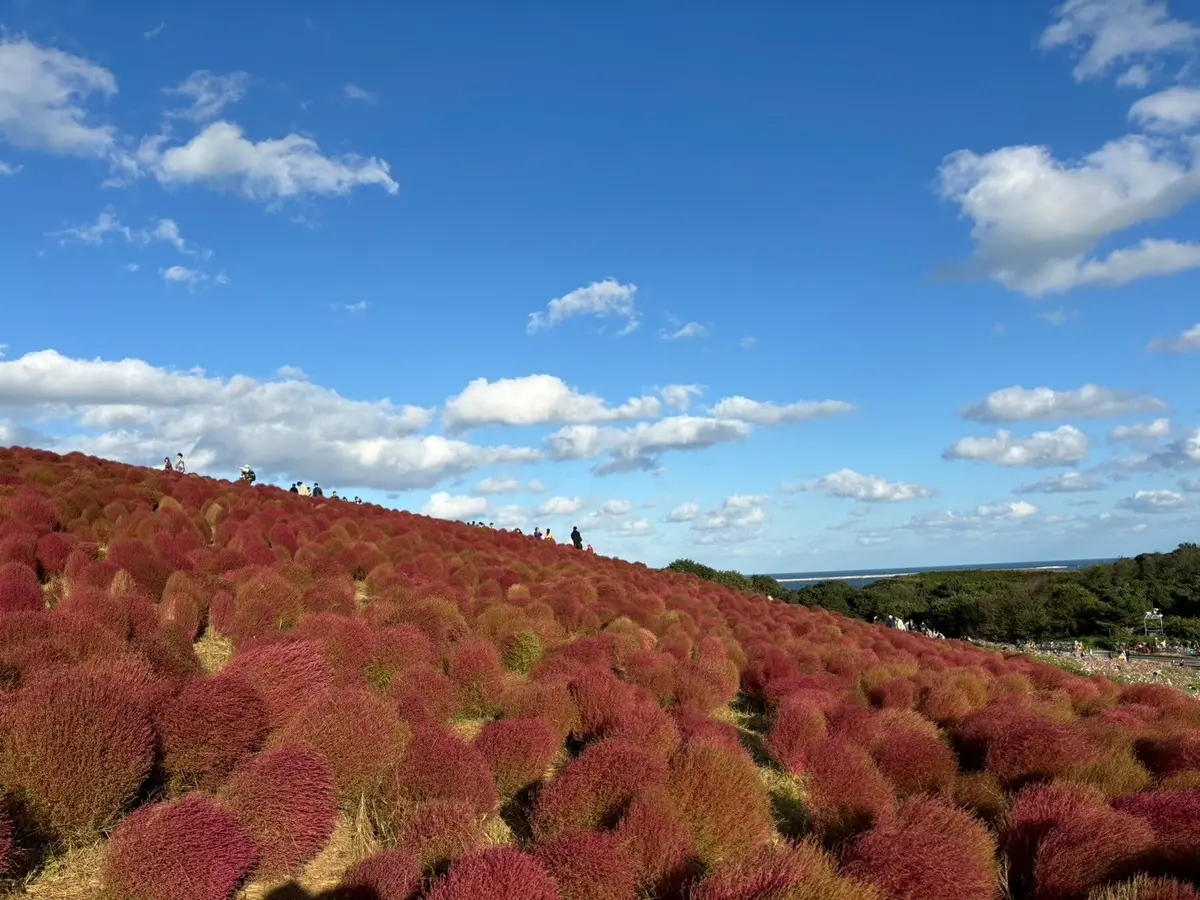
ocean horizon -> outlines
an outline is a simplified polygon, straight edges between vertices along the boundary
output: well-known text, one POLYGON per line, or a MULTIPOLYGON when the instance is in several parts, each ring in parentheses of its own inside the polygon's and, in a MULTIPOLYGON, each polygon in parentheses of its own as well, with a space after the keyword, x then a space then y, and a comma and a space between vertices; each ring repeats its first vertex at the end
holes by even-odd
POLYGON ((793 589, 825 581, 842 581, 854 587, 859 588, 883 579, 923 573, 988 570, 993 571, 1075 571, 1095 565, 1114 562, 1116 558, 1097 558, 1091 559, 1031 561, 1021 562, 973 564, 939 566, 838 570, 774 574, 768 576, 793 589))

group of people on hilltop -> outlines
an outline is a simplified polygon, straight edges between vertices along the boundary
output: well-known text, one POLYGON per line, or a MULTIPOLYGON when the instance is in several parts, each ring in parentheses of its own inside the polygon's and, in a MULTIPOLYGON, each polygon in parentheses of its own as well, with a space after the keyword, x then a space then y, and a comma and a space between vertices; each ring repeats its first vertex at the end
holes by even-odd
MULTIPOLYGON (((595 550, 591 544, 584 545, 581 533, 576 524, 570 535, 572 545, 577 550, 595 554, 595 550)), ((540 526, 536 526, 531 537, 537 540, 544 540, 553 543, 558 543, 549 527, 543 532, 540 526)), ((485 527, 496 531, 494 523, 484 523, 480 521, 470 521, 465 524, 474 527, 485 527)), ((511 533, 524 536, 523 531, 518 527, 512 529, 511 533)), ((509 529, 499 528, 500 532, 509 533, 509 529)))
POLYGON ((169 456, 164 458, 164 471, 171 472, 176 472, 182 474, 186 474, 186 469, 183 454, 178 452, 175 463, 173 463, 169 456))
MULTIPOLYGON (((306 497, 323 498, 325 493, 319 484, 315 481, 311 487, 305 483, 301 481, 292 484, 288 492, 306 497)), ((351 502, 348 498, 340 496, 336 490, 330 494, 330 500, 346 500, 357 505, 363 505, 361 497, 355 496, 351 502)))

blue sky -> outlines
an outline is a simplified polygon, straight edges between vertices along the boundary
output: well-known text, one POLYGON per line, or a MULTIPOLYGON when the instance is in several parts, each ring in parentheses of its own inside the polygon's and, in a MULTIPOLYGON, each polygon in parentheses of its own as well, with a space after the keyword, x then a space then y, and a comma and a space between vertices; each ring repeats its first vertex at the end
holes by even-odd
POLYGON ((616 2, 586 12, 557 5, 357 4, 352 15, 320 4, 3 2, 0 20, 0 441, 85 451, 148 465, 182 450, 195 470, 231 478, 243 462, 284 486, 299 478, 404 508, 565 534, 576 523, 599 551, 660 564, 681 555, 748 571, 799 571, 1133 554, 1195 538, 1200 452, 1195 372, 1200 166, 1200 4, 1118 0, 989 5, 942 2, 803 10, 788 3, 709 4, 684 12, 616 2))

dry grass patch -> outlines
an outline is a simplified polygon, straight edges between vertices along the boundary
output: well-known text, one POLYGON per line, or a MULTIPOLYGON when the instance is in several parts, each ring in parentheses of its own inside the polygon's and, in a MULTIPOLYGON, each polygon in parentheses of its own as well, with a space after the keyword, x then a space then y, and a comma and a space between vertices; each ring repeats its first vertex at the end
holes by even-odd
POLYGON ((105 847, 102 842, 75 849, 52 859, 24 883, 0 895, 0 900, 15 900, 19 898, 33 898, 37 900, 98 900, 105 896, 102 875, 105 847))
POLYGON ((213 674, 223 667, 233 655, 234 649, 231 639, 215 632, 210 626, 198 640, 193 645, 195 653, 206 673, 213 674))

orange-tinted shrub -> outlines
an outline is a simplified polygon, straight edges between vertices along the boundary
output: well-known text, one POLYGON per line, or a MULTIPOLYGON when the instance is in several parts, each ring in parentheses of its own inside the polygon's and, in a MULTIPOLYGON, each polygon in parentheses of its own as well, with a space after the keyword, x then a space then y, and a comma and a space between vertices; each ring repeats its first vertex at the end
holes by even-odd
POLYGON ((711 865, 720 860, 743 856, 770 839, 773 825, 769 798, 753 764, 745 755, 731 753, 714 745, 697 744, 685 748, 671 763, 668 790, 681 818, 691 830, 695 852, 703 864, 711 865))
POLYGON ((541 778, 557 753, 560 746, 550 725, 541 719, 503 719, 486 725, 474 742, 476 748, 487 762, 495 780, 502 801, 511 798, 519 791, 541 778))
POLYGON ((557 885, 542 863, 531 856, 511 847, 499 847, 479 852, 460 861, 451 868, 449 874, 430 890, 425 900, 478 900, 484 896, 492 900, 561 900, 557 885))
POLYGON ((576 833, 535 847, 534 854, 545 866, 557 883, 562 900, 635 900, 637 893, 637 879, 633 864, 619 840, 610 833, 587 831, 576 833))

